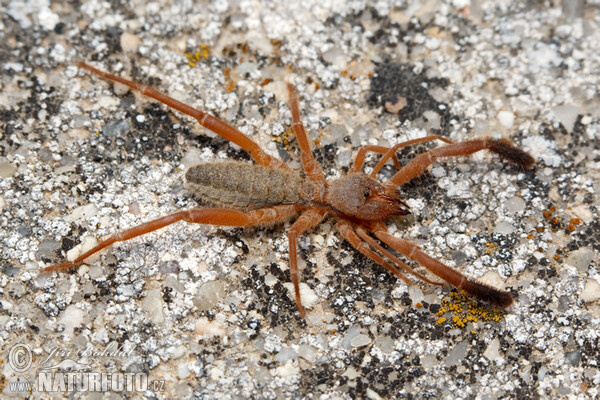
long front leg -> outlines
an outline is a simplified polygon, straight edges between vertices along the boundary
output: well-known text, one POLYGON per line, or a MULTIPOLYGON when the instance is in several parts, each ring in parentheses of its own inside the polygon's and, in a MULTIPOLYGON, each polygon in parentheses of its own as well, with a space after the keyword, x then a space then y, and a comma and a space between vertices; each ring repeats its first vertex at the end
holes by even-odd
POLYGON ((43 269, 43 272, 58 271, 62 271, 67 270, 80 264, 89 257, 114 243, 128 240, 165 227, 179 221, 184 221, 190 223, 194 223, 227 226, 235 226, 240 227, 272 223, 284 220, 291 217, 297 213, 295 206, 291 205, 283 205, 270 208, 266 208, 255 210, 245 213, 237 210, 213 208, 201 209, 195 209, 177 212, 142 224, 118 233, 112 235, 104 240, 100 240, 97 245, 74 260, 51 266, 43 269))
POLYGON ((309 179, 314 182, 325 182, 324 174, 321 167, 315 160, 302 122, 300 118, 300 115, 297 95, 292 85, 288 83, 287 87, 288 87, 290 106, 292 117, 292 128, 298 141, 301 151, 301 160, 304 171, 309 179))
POLYGON ((375 236, 385 243, 385 244, 426 268, 434 274, 458 289, 463 290, 483 300, 501 307, 508 307, 512 304, 514 300, 510 293, 492 287, 472 279, 449 267, 437 260, 429 256, 415 244, 404 239, 398 238, 392 235, 383 228, 374 230, 375 236))
POLYGON ((290 169, 287 165, 275 158, 268 155, 261 149, 259 145, 234 127, 211 115, 196 109, 160 92, 153 88, 137 82, 125 79, 115 75, 101 71, 85 63, 80 61, 77 65, 107 80, 117 82, 127 86, 170 107, 190 116, 194 118, 204 127, 212 131, 225 139, 238 145, 245 150, 249 152, 256 162, 267 167, 290 169))
POLYGON ((516 147, 506 140, 480 139, 470 141, 450 144, 442 147, 435 148, 417 156, 393 176, 386 184, 389 186, 400 186, 411 180, 419 175, 432 163, 440 157, 466 156, 485 149, 489 150, 499 155, 503 158, 518 165, 524 169, 530 169, 535 163, 535 159, 528 153, 516 147))
POLYGON ((308 210, 302 214, 299 217, 290 228, 287 235, 289 242, 289 263, 291 279, 294 287, 295 297, 296 302, 299 313, 302 317, 305 317, 305 311, 301 301, 299 282, 297 259, 297 238, 304 232, 320 223, 326 213, 312 210, 308 210))

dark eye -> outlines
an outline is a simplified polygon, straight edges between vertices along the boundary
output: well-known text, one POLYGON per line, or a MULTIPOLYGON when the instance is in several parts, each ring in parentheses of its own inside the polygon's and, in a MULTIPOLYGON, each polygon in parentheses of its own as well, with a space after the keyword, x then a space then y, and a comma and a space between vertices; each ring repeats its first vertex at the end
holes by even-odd
POLYGON ((370 189, 366 188, 363 195, 364 195, 365 198, 368 198, 370 195, 370 189))

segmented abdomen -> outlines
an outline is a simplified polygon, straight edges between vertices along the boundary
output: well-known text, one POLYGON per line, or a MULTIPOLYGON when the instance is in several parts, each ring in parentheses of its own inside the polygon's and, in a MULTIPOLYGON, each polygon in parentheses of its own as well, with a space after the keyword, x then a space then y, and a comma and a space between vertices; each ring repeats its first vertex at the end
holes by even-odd
POLYGON ((187 185, 193 194, 203 200, 220 207, 231 208, 243 210, 254 209, 272 205, 296 203, 300 201, 302 186, 302 178, 295 172, 278 169, 272 169, 256 164, 250 164, 235 162, 215 162, 197 165, 190 168, 186 174, 187 185))

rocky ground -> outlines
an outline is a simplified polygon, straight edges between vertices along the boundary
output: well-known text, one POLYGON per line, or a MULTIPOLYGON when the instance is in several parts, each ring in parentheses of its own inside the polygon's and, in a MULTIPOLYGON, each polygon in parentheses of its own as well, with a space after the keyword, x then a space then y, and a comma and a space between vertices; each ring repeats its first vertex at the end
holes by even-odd
MULTIPOLYGON (((0 386, 4 396, 106 398, 449 398, 596 398, 599 394, 600 266, 600 227, 598 223, 600 159, 600 1, 470 2, 466 0, 381 1, 223 2, 64 3, 34 0, 5 2, 0 25, 0 115, 0 252, 2 259, 0 278, 0 386), (186 168, 202 161, 251 159, 245 151, 199 126, 194 120, 74 66, 80 59, 101 69, 151 85, 240 129, 269 153, 299 169, 299 149, 291 131, 286 82, 294 83, 301 99, 300 108, 315 155, 329 179, 346 174, 360 146, 371 143, 386 146, 435 133, 457 142, 485 136, 508 139, 537 158, 535 168, 526 172, 489 153, 438 161, 421 177, 399 188, 413 214, 388 224, 389 231, 419 244, 427 253, 473 277, 510 291, 516 297, 514 306, 502 312, 448 288, 418 282, 410 287, 355 251, 338 233, 332 219, 300 238, 299 252, 307 319, 300 318, 291 293, 286 232, 291 224, 242 230, 179 224, 112 247, 69 273, 40 274, 40 269, 77 256, 100 238, 163 215, 198 205, 183 183, 186 168), (70 371, 77 380, 104 373, 103 380, 135 376, 149 383, 120 390, 113 383, 108 394, 58 384, 70 371)), ((409 147, 398 153, 401 163, 442 142, 409 147)), ((379 175, 383 181, 396 171, 391 163, 379 175)), ((365 171, 371 171, 378 156, 368 156, 365 171)))

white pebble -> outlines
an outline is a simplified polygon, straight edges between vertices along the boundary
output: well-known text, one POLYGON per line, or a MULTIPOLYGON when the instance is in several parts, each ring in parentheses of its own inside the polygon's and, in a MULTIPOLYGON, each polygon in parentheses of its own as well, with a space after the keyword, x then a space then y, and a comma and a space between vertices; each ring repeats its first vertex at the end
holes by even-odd
POLYGON ((586 302, 592 302, 600 299, 600 284, 594 280, 589 279, 586 284, 583 290, 580 294, 581 299, 586 302))
POLYGON ((487 358, 491 361, 498 360, 502 358, 499 352, 500 347, 500 343, 498 339, 494 338, 488 345, 485 351, 484 350, 483 356, 487 358))
POLYGON ((497 117, 498 121, 506 128, 509 129, 513 127, 515 117, 513 113, 509 111, 503 110, 499 112, 498 111, 497 117))
POLYGON ((85 314, 84 311, 74 305, 69 305, 65 310, 60 317, 58 322, 65 327, 64 333, 68 336, 73 336, 74 328, 78 327, 81 325, 83 318, 85 314))
MULTIPOLYGON (((317 301, 318 297, 314 291, 305 283, 300 283, 300 293, 302 301, 302 305, 306 308, 312 307, 317 301)), ((295 294, 293 285, 290 281, 283 284, 289 292, 290 299, 295 299, 295 294)))
POLYGON ((149 291, 147 296, 143 299, 142 303, 142 307, 147 314, 151 322, 157 325, 161 325, 164 321, 163 308, 163 301, 161 293, 159 289, 154 289, 149 291))
POLYGON ((359 334, 357 335, 351 339, 350 343, 352 347, 362 347, 367 345, 371 343, 371 341, 370 337, 364 334, 359 334))

